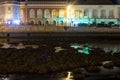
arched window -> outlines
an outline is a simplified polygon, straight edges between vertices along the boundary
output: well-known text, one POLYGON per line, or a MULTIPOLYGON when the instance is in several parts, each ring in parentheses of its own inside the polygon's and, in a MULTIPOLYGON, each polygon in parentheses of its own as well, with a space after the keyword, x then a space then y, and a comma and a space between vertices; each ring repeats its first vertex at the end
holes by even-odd
POLYGON ((31 21, 31 25, 34 25, 34 21, 31 21))
POLYGON ((63 25, 63 21, 61 21, 61 25, 63 25))
POLYGON ((106 18, 106 10, 101 10, 101 18, 106 18))
POLYGON ((45 24, 48 25, 49 25, 49 21, 46 21, 45 24))
POLYGON ((64 17, 64 10, 62 8, 59 12, 59 17, 64 17))
POLYGON ((48 9, 45 9, 44 14, 44 18, 50 18, 50 13, 48 9))
POLYGON ((82 13, 82 11, 80 10, 75 10, 75 18, 80 18, 82 13))
POLYGON ((84 12, 84 17, 89 17, 89 12, 87 8, 84 12))
POLYGON ((39 9, 37 11, 37 18, 42 18, 42 11, 43 10, 39 9))
POLYGON ((111 10, 109 12, 109 18, 114 18, 114 12, 115 11, 111 10))
POLYGON ((98 11, 95 9, 94 8, 92 15, 93 13, 93 18, 98 18, 98 11))
POLYGON ((30 18, 35 18, 35 10, 34 9, 30 9, 30 18))
POLYGON ((53 25, 56 25, 56 21, 53 21, 53 25))
POLYGON ((38 21, 38 25, 42 25, 42 22, 40 21, 38 21))
POLYGON ((56 18, 56 10, 54 8, 52 11, 52 18, 56 18))

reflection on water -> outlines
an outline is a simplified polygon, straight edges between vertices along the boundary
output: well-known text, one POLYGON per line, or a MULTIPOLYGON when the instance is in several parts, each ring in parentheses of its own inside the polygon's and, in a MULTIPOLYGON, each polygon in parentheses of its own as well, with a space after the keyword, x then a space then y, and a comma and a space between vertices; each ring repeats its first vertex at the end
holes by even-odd
POLYGON ((11 43, 13 44, 9 43, 5 42, 6 43, 1 43, 0 45, 2 46, 0 48, 4 48, 8 49, 11 48, 20 49, 31 48, 36 49, 34 48, 39 48, 39 46, 37 45, 32 44, 30 45, 25 45, 22 43, 16 43, 18 44, 11 43))
MULTIPOLYGON (((109 80, 107 79, 112 80, 117 80, 117 78, 115 78, 116 73, 117 74, 120 74, 120 68, 116 67, 115 67, 112 69, 106 69, 102 66, 100 66, 101 71, 97 73, 95 73, 87 72, 84 68, 80 68, 81 72, 82 70, 82 75, 83 73, 86 77, 83 78, 85 79, 81 79, 80 77, 76 79, 73 78, 74 76, 72 72, 73 71, 69 72, 71 71, 59 73, 53 74, 55 73, 52 74, 51 72, 51 75, 33 75, 35 74, 31 75, 11 75, 4 77, 6 76, 1 77, 2 80, 17 80, 15 79, 20 80, 25 80, 23 79, 28 80, 109 80), (66 72, 68 74, 65 76, 66 72)), ((78 75, 80 74, 75 74, 78 75)))
POLYGON ((55 47, 55 53, 59 52, 63 50, 67 50, 61 47, 55 47))

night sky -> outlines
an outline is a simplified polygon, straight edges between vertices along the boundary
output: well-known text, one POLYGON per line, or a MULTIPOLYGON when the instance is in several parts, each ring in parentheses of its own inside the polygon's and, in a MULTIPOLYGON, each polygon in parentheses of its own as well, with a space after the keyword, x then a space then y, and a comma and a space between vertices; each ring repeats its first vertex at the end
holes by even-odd
MULTIPOLYGON (((114 4, 120 4, 120 0, 111 0, 114 4)), ((25 1, 25 0, 18 0, 18 1, 25 1)), ((36 1, 42 1, 42 0, 36 0, 36 1)), ((31 1, 35 1, 35 0, 31 0, 31 1)), ((29 1, 29 0, 28 1, 29 1)), ((44 1, 44 0, 43 0, 44 1)), ((56 0, 57 1, 57 0, 56 0)), ((94 0, 93 0, 94 1, 94 0)))

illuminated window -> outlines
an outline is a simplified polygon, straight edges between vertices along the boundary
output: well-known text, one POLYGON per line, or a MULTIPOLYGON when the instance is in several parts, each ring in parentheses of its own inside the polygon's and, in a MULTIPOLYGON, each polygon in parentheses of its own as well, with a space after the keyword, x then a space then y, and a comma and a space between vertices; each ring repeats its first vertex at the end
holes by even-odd
POLYGON ((43 10, 39 9, 37 11, 37 18, 41 18, 40 19, 42 18, 42 11, 43 10))
POLYGON ((115 11, 111 10, 109 12, 109 18, 114 18, 114 12, 115 11))
POLYGON ((30 9, 30 18, 35 18, 35 10, 34 9, 30 9))
POLYGON ((52 18, 56 18, 56 10, 54 8, 52 11, 52 18))
POLYGON ((45 9, 44 14, 44 18, 50 18, 50 13, 48 9, 45 9))
POLYGON ((94 9, 92 14, 93 16, 93 18, 98 18, 98 11, 95 9, 94 9))
POLYGON ((106 18, 106 10, 102 9, 104 10, 101 10, 101 18, 106 18))
POLYGON ((80 18, 81 16, 82 11, 80 10, 75 10, 75 18, 80 18))
POLYGON ((59 17, 64 17, 64 10, 62 8, 59 12, 59 17))

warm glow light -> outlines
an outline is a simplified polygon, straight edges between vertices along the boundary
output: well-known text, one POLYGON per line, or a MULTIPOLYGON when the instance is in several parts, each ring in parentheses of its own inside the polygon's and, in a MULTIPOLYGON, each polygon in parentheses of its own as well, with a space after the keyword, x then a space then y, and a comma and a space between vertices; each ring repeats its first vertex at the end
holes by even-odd
POLYGON ((73 77, 72 72, 67 72, 68 74, 66 78, 60 79, 61 80, 74 80, 72 79, 73 77))
POLYGON ((67 8, 67 17, 70 18, 71 18, 71 5, 68 5, 67 8))
POLYGON ((71 5, 68 5, 67 8, 67 10, 70 10, 71 9, 71 5))

